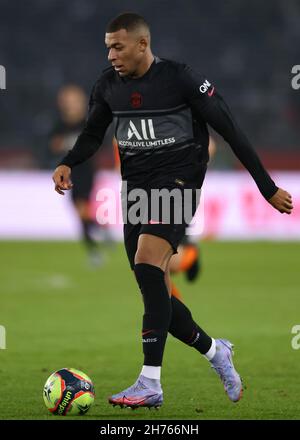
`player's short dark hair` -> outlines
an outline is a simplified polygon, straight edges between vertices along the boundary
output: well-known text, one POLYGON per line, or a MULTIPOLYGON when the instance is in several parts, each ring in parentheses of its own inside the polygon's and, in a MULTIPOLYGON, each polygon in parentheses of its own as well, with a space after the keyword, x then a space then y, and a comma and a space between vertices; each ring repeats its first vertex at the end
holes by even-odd
POLYGON ((138 29, 140 27, 145 27, 150 33, 150 29, 148 24, 142 16, 138 14, 130 12, 126 12, 119 15, 112 20, 108 25, 106 31, 108 33, 116 32, 122 29, 124 29, 128 31, 134 31, 138 29))

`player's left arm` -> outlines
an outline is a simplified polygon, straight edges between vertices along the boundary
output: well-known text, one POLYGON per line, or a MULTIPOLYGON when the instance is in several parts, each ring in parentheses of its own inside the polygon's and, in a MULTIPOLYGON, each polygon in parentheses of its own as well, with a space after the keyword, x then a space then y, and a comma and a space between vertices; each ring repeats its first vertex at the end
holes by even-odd
POLYGON ((291 195, 286 191, 277 187, 262 164, 258 156, 245 135, 237 124, 224 100, 209 81, 198 76, 191 69, 186 68, 182 78, 182 84, 185 95, 192 109, 193 115, 196 118, 206 122, 223 137, 230 146, 235 154, 251 175, 255 181, 261 193, 268 202, 276 209, 280 212, 290 214, 293 208, 291 195))

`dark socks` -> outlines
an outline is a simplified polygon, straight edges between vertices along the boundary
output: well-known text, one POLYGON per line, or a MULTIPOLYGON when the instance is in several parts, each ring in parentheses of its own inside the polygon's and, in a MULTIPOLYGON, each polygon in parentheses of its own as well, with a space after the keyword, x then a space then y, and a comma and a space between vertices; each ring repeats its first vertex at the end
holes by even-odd
POLYGON ((155 366, 161 366, 162 362, 164 349, 170 323, 171 319, 171 302, 165 282, 164 273, 159 267, 148 264, 140 263, 135 265, 134 270, 136 278, 143 296, 144 305, 143 328, 142 335, 144 358, 144 365, 155 366))
POLYGON ((180 340, 186 344, 193 347, 197 350, 202 354, 206 354, 209 350, 212 343, 212 339, 195 323, 193 319, 190 311, 181 301, 176 298, 172 296, 171 298, 172 310, 172 316, 170 324, 169 331, 174 337, 180 340))
POLYGON ((155 366, 161 366, 162 362, 165 344, 168 332, 181 341, 194 348, 202 354, 206 354, 209 350, 213 340, 193 320, 190 310, 179 300, 173 296, 169 298, 168 291, 165 283, 164 272, 156 266, 141 263, 135 265, 134 271, 141 291, 143 296, 144 308, 142 337, 144 357, 144 365, 155 366))
POLYGON ((81 219, 82 230, 84 241, 88 249, 93 249, 98 245, 92 237, 91 233, 91 229, 94 224, 95 223, 91 220, 85 220, 81 219))

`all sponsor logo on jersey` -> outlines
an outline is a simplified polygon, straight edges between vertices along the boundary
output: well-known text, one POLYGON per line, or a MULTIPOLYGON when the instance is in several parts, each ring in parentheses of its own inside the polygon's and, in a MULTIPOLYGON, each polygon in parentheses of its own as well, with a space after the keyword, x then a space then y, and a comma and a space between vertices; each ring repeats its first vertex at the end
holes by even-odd
POLYGON ((127 140, 129 140, 134 136, 135 136, 137 140, 143 140, 156 139, 155 133, 154 132, 153 121, 152 119, 144 120, 146 119, 141 119, 141 130, 142 136, 139 132, 134 124, 130 119, 128 131, 128 136, 127 140))
POLYGON ((153 147, 162 146, 170 144, 175 143, 175 137, 161 139, 157 139, 156 133, 154 128, 153 119, 141 119, 137 122, 134 122, 130 119, 127 134, 127 140, 119 140, 119 146, 138 147, 153 147))

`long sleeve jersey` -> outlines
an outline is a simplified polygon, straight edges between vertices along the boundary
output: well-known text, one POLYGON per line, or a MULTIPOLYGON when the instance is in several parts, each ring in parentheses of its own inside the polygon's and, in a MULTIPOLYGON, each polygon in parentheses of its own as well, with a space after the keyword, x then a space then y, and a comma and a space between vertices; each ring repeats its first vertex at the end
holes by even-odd
POLYGON ((112 121, 120 155, 122 179, 127 181, 131 187, 162 181, 170 176, 197 180, 197 170, 206 166, 208 159, 209 134, 207 124, 219 133, 231 147, 234 153, 254 179, 261 193, 267 200, 274 195, 278 188, 268 174, 250 143, 235 121, 226 103, 211 82, 203 76, 196 73, 186 64, 155 57, 147 72, 141 78, 121 77, 112 67, 105 69, 95 84, 90 97, 88 117, 84 128, 74 146, 60 163, 72 167, 88 159, 100 146, 108 126, 112 121))

